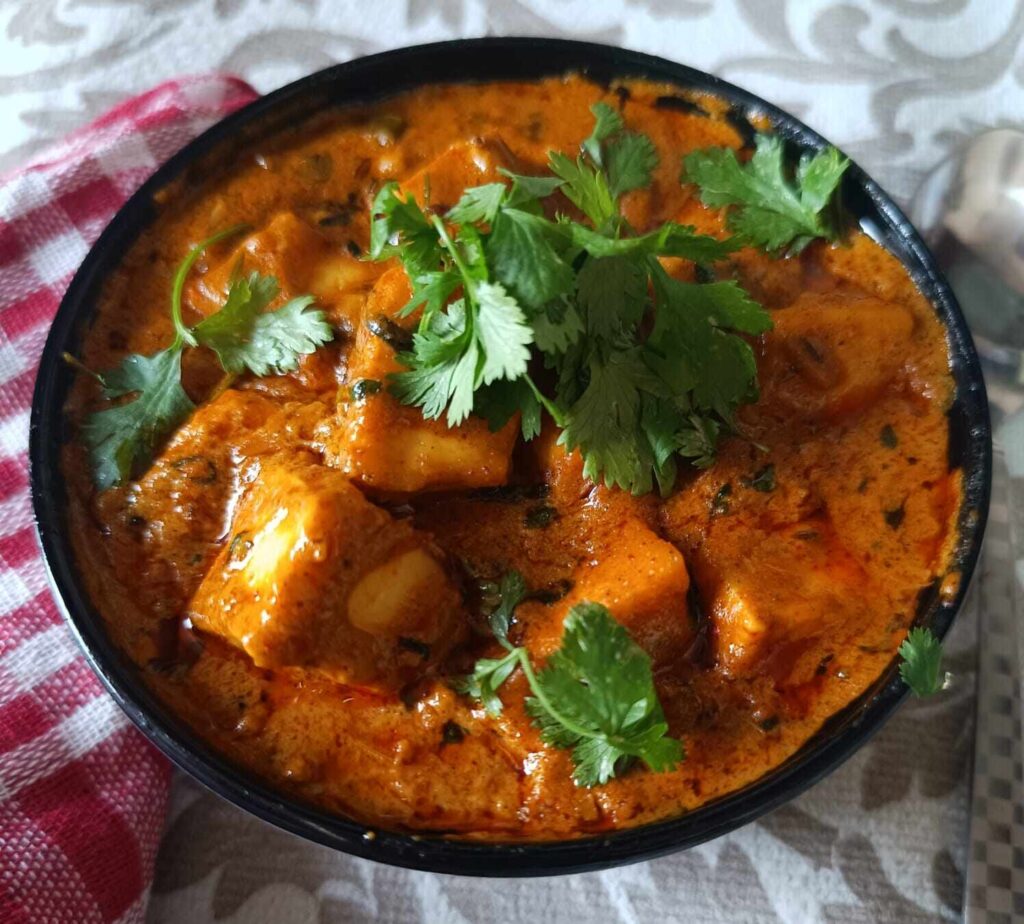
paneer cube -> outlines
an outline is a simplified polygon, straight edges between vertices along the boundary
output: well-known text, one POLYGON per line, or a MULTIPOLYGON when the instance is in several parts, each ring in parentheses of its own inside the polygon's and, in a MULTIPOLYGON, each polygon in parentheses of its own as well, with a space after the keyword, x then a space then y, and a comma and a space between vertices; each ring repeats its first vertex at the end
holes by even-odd
POLYGON ((907 308, 870 296, 858 297, 842 293, 821 294, 805 293, 790 307, 773 313, 774 330, 765 337, 765 349, 760 371, 765 406, 776 405, 805 416, 833 419, 856 412, 877 398, 897 375, 902 367, 914 326, 913 316, 907 308))
POLYGON ((492 138, 459 142, 452 145, 441 154, 414 174, 401 182, 400 186, 403 193, 411 194, 422 207, 430 207, 439 212, 444 212, 456 203, 465 189, 493 182, 506 181, 498 168, 513 170, 517 167, 514 156, 500 139, 492 138))
POLYGON ((570 505, 583 499, 594 489, 594 483, 583 475, 583 458, 578 448, 570 452, 557 442, 561 432, 550 420, 546 420, 540 435, 528 444, 539 475, 548 486, 552 502, 557 506, 570 505))
POLYGON ((354 347, 349 357, 348 380, 351 387, 366 379, 380 384, 378 391, 352 394, 351 389, 342 398, 337 429, 328 440, 333 463, 365 487, 387 492, 399 492, 496 486, 506 482, 518 426, 517 418, 494 434, 483 419, 471 417, 459 426, 450 429, 444 419, 425 420, 419 408, 402 405, 385 388, 389 374, 403 369, 395 357, 395 336, 414 326, 415 320, 395 317, 411 296, 405 271, 397 267, 384 274, 367 300, 354 347))
MULTIPOLYGON (((103 492, 96 498, 105 518, 129 525, 139 551, 151 563, 148 577, 138 592, 159 613, 181 612, 199 584, 225 527, 223 511, 237 488, 237 471, 243 460, 265 449, 260 438, 264 427, 282 423, 286 415, 276 404, 253 392, 228 390, 214 400, 202 404, 174 434, 136 483, 125 490, 103 492)), ((111 557, 121 582, 133 587, 138 584, 138 558, 118 555, 111 557)))
POLYGON ((767 672, 782 684, 810 679, 792 675, 800 654, 815 641, 830 633, 839 645, 844 633, 856 634, 869 616, 861 603, 864 572, 831 533, 826 521, 812 520, 776 531, 745 538, 741 550, 725 537, 720 545, 713 533, 691 560, 696 583, 709 611, 712 646, 717 668, 726 676, 737 678, 767 672))
POLYGON ((220 635, 244 650, 258 667, 314 669, 342 683, 379 690, 394 690, 440 660, 462 634, 460 595, 437 549, 427 537, 368 501, 343 475, 308 458, 273 458, 265 462, 239 501, 230 537, 190 603, 190 614, 195 626, 220 635))
POLYGON ((275 278, 280 286, 279 301, 284 301, 303 295, 313 295, 318 304, 336 324, 354 329, 366 294, 380 274, 379 266, 357 259, 332 242, 291 211, 275 214, 265 227, 243 238, 223 260, 211 266, 207 272, 198 276, 190 291, 190 304, 203 314, 212 313, 223 305, 233 274, 256 271, 275 278))
POLYGON ((675 663, 684 656, 695 635, 695 626, 689 613, 687 599, 690 582, 684 558, 675 546, 663 540, 640 519, 625 519, 616 531, 616 544, 597 557, 597 564, 585 564, 574 573, 574 588, 551 614, 551 619, 532 626, 528 642, 531 649, 540 656, 547 656, 561 644, 564 620, 572 606, 585 601, 600 603, 628 630, 631 636, 652 658, 657 668, 675 663))

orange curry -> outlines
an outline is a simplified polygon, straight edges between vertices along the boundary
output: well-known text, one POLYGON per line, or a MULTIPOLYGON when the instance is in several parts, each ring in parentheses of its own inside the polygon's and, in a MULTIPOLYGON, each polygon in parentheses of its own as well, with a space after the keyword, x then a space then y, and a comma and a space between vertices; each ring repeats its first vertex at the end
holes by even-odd
MULTIPOLYGON (((89 589, 117 644, 137 663, 147 683, 211 745, 282 790, 372 826, 481 839, 556 840, 666 819, 748 784, 794 754, 826 720, 873 684, 904 638, 921 588, 946 575, 961 484, 947 468, 947 412, 953 388, 943 327, 896 259, 859 232, 840 246, 817 241, 789 260, 745 248, 721 266, 771 312, 774 330, 756 340, 761 397, 739 413, 744 437, 725 439, 711 468, 682 467, 673 492, 639 497, 586 480, 578 453, 565 454, 549 421, 539 438, 525 444, 514 421, 496 433, 475 416, 453 430, 400 403, 385 389, 354 397, 351 385, 401 368, 381 327, 409 325, 395 315, 409 299, 408 279, 396 262, 368 262, 369 201, 386 179, 450 207, 465 188, 500 179, 499 166, 536 173, 552 148, 573 152, 592 127, 589 105, 603 98, 656 143, 662 159, 651 187, 627 194, 623 211, 639 233, 670 218, 720 236, 723 218, 678 181, 680 158, 697 147, 742 145, 719 100, 700 98, 704 111, 656 102, 676 89, 634 80, 609 89, 572 76, 533 83, 429 86, 372 105, 323 113, 243 153, 194 188, 168 189, 160 216, 123 258, 84 342, 82 360, 93 369, 111 368, 129 351, 152 353, 173 335, 166 305, 175 265, 195 242, 236 221, 253 230, 210 248, 190 274, 184 295, 186 322, 195 323, 222 303, 229 280, 240 265, 277 277, 283 299, 310 292, 327 315, 336 337, 290 374, 226 381, 208 350, 187 352, 182 381, 198 408, 137 480, 97 493, 81 445, 65 449, 74 543, 89 589), (685 742, 687 757, 671 772, 655 773, 639 764, 602 786, 576 786, 569 752, 546 746, 524 712, 525 680, 517 670, 501 690, 505 711, 493 718, 450 682, 499 649, 483 624, 478 585, 519 570, 532 593, 516 611, 513 634, 539 664, 558 645, 567 609, 583 599, 603 603, 649 655, 671 734, 685 742)), ((83 375, 72 394, 70 413, 78 421, 100 404, 96 384, 83 375)), ((696 268, 682 259, 662 258, 673 277, 692 280, 696 268)))

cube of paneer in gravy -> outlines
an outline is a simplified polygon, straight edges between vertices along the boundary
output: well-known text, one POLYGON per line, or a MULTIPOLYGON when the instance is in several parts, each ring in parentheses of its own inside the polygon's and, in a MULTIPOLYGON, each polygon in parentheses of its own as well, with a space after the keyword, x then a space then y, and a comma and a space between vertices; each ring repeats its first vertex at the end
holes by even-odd
POLYGON ((740 415, 756 442, 732 439, 721 445, 714 467, 688 480, 687 488, 667 500, 661 511, 661 528, 685 553, 708 626, 712 662, 731 679, 768 674, 780 687, 808 682, 826 655, 861 635, 881 611, 892 614, 891 627, 880 634, 880 645, 892 644, 885 632, 900 631, 899 614, 913 614, 915 591, 928 583, 948 532, 956 492, 932 434, 943 433, 942 408, 926 393, 931 386, 914 371, 917 325, 909 308, 849 287, 826 292, 804 292, 789 306, 772 312, 775 328, 764 337, 760 364, 762 399, 740 415), (899 434, 888 422, 899 421, 899 434))
POLYGON ((547 486, 552 502, 558 505, 571 505, 587 497, 595 488, 594 483, 583 474, 584 464, 579 448, 569 452, 558 442, 561 432, 550 419, 546 419, 539 435, 530 443, 530 456, 538 476, 547 486))
POLYGON ((724 533, 710 536, 704 549, 691 557, 691 566, 709 612, 712 651, 717 668, 729 678, 768 673, 781 685, 794 685, 811 680, 821 656, 813 653, 809 661, 801 661, 802 655, 813 650, 815 642, 828 636, 837 646, 847 634, 854 638, 873 615, 861 592, 867 575, 823 520, 809 520, 777 531, 749 534, 739 546, 724 533))
POLYGON ((830 293, 804 293, 791 306, 773 313, 774 328, 764 339, 763 353, 759 367, 764 407, 780 413, 829 421, 858 411, 879 397, 903 367, 914 328, 914 317, 907 308, 869 295, 839 291, 830 293))
POLYGON ((190 604, 190 615, 197 628, 218 634, 244 650, 258 667, 311 669, 342 683, 382 691, 393 691, 437 663, 461 637, 461 596, 440 551, 427 536, 368 501, 343 475, 301 454, 265 460, 239 501, 229 537, 190 604))
POLYGON ((695 636, 695 624, 688 610, 689 577, 683 556, 675 546, 659 537, 645 522, 633 516, 619 517, 612 510, 605 514, 616 522, 608 524, 608 536, 615 535, 615 542, 575 570, 572 576, 573 590, 545 615, 531 622, 526 642, 534 654, 545 657, 560 647, 564 620, 570 609, 578 603, 590 602, 603 604, 651 657, 656 669, 680 664, 695 636))
POLYGON ((223 306, 232 278, 237 274, 247 274, 253 271, 276 278, 280 291, 274 306, 302 295, 312 295, 334 325, 344 330, 353 330, 356 326, 365 296, 381 272, 377 264, 359 259, 327 238, 294 212, 284 211, 273 215, 265 226, 245 236, 220 259, 211 259, 206 272, 197 274, 187 293, 189 305, 202 315, 207 315, 223 306))
POLYGON ((498 432, 491 432, 485 420, 472 416, 457 427, 449 427, 445 419, 425 420, 420 408, 402 405, 386 388, 389 375, 403 368, 396 358, 395 350, 416 323, 414 318, 401 319, 396 316, 412 295, 403 269, 394 267, 383 275, 366 301, 362 318, 348 362, 349 389, 343 391, 338 417, 326 439, 332 463, 364 487, 382 492, 413 492, 427 490, 490 487, 506 483, 518 427, 518 419, 514 419, 498 432), (372 382, 375 390, 365 389, 364 382, 372 382))
POLYGON ((465 189, 493 182, 506 181, 499 168, 514 170, 518 167, 515 157, 499 138, 482 138, 453 144, 414 174, 401 181, 400 186, 402 192, 412 195, 421 206, 442 213, 455 205, 465 189))
POLYGON ((317 424, 330 409, 319 402, 275 402, 253 391, 230 389, 200 406, 172 437, 139 480, 101 494, 97 501, 104 516, 117 524, 125 541, 118 554, 111 559, 123 579, 133 585, 157 613, 178 613, 195 590, 217 550, 217 544, 230 527, 224 515, 244 479, 245 468, 252 460, 280 451, 283 444, 311 440, 317 424), (140 569, 145 568, 146 580, 138 582, 140 569))
POLYGON ((559 430, 547 420, 540 434, 528 445, 525 462, 531 475, 541 480, 547 488, 544 503, 557 513, 557 535, 547 543, 555 549, 570 550, 564 533, 572 533, 574 545, 576 562, 568 578, 572 590, 554 606, 530 610, 525 643, 536 656, 545 657, 560 646, 566 614, 577 603, 594 602, 604 605, 653 659, 656 669, 680 663, 694 639, 695 625, 688 608, 689 574, 681 551, 657 534, 655 522, 656 503, 653 496, 639 497, 595 483, 583 475, 583 461, 578 450, 568 451, 558 443, 559 430))

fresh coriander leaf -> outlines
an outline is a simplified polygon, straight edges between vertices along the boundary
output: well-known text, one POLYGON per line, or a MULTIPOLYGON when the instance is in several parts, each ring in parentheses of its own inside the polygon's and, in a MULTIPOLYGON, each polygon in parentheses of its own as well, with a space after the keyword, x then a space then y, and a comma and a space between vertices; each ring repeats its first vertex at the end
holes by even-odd
POLYGON ((438 418, 447 406, 448 426, 458 426, 474 408, 474 394, 478 389, 499 379, 515 379, 525 374, 533 332, 518 304, 500 283, 489 282, 484 239, 473 225, 461 225, 454 241, 439 218, 435 216, 432 224, 447 255, 461 279, 464 295, 444 309, 425 316, 414 339, 412 353, 399 353, 398 358, 409 370, 390 376, 391 390, 403 403, 422 406, 425 418, 438 418))
POLYGON ((506 198, 506 204, 511 208, 516 208, 539 211, 539 204, 537 200, 544 199, 551 195, 561 187, 564 182, 561 178, 552 176, 532 176, 516 174, 500 167, 498 171, 511 180, 512 185, 506 198))
POLYGON ((683 437, 680 427, 681 411, 672 400, 646 393, 641 396, 641 409, 640 422, 641 428, 651 448, 655 477, 662 495, 666 496, 675 485, 677 470, 676 456, 683 444, 683 437))
POLYGON ((590 136, 582 142, 582 148, 596 165, 601 166, 603 162, 602 151, 602 142, 623 131, 624 125, 621 115, 605 102, 597 102, 590 107, 591 111, 595 118, 595 125, 590 136))
POLYGON ((468 284, 471 290, 475 283, 487 281, 490 275, 487 260, 484 238, 474 225, 465 224, 459 227, 454 242, 450 239, 446 230, 440 220, 436 218, 435 222, 438 230, 443 232, 442 239, 458 270, 462 274, 464 284, 468 284))
POLYGON ((586 260, 576 277, 578 303, 586 319, 587 332, 590 336, 610 339, 624 332, 630 332, 640 322, 647 305, 647 271, 641 262, 622 256, 610 256, 602 258, 586 260))
POLYGON ((683 182, 692 182, 700 187, 702 201, 710 207, 737 206, 728 213, 728 225, 750 243, 772 252, 788 247, 791 253, 798 252, 815 238, 837 239, 839 232, 829 217, 827 206, 850 162, 832 148, 814 155, 804 155, 797 169, 794 183, 787 177, 784 164, 784 143, 777 135, 757 135, 755 153, 748 164, 740 165, 733 150, 726 148, 711 148, 693 152, 684 159, 683 182))
MULTIPOLYGON (((674 255, 709 267, 740 247, 736 239, 722 241, 670 222, 644 235, 633 236, 617 205, 622 193, 648 183, 658 158, 648 138, 626 131, 621 116, 604 103, 594 106, 595 127, 575 161, 558 151, 549 155, 552 177, 527 177, 503 171, 512 185, 492 184, 468 190, 448 217, 459 222, 454 236, 437 215, 429 216, 394 187, 380 194, 374 209, 375 255, 401 257, 413 281, 413 296, 404 311, 424 310, 412 348, 399 356, 409 369, 392 377, 391 388, 404 402, 420 405, 428 418, 447 411, 452 426, 474 410, 499 429, 519 410, 527 438, 539 431, 541 406, 563 427, 562 444, 581 449, 586 475, 642 494, 656 481, 663 492, 674 484, 679 456, 703 466, 711 463, 719 434, 730 427, 736 407, 757 395, 756 365, 751 347, 740 335, 756 335, 771 327, 768 315, 733 282, 688 285, 671 279, 656 258, 674 255), (534 346, 557 381, 554 398, 542 393, 525 372, 534 346), (559 189, 586 217, 587 224, 563 216, 547 219, 543 200, 559 189), (648 287, 653 278, 656 299, 652 302, 648 287), (653 330, 640 322, 653 316, 653 330)), ((827 184, 829 171, 808 161, 796 175, 808 187, 805 205, 812 208, 827 184)))
POLYGON ((503 708, 497 690, 508 678, 520 662, 520 649, 516 648, 509 642, 508 635, 515 609, 526 597, 528 592, 525 581, 518 571, 510 570, 501 579, 497 586, 490 585, 498 600, 488 616, 488 624, 495 638, 509 653, 499 659, 482 659, 477 662, 472 674, 456 682, 456 689, 481 701, 490 715, 495 716, 500 714, 503 708))
POLYGON ((533 341, 533 332, 517 302, 509 296, 500 284, 483 282, 476 287, 477 311, 475 334, 479 341, 483 355, 483 363, 479 373, 479 380, 485 385, 502 378, 513 380, 525 374, 530 356, 529 346, 533 341))
POLYGON ((657 150, 649 137, 640 133, 625 132, 606 145, 605 162, 611 195, 616 198, 629 191, 650 185, 654 171, 659 161, 657 150))
POLYGON ((801 204, 806 211, 818 213, 825 209, 837 188, 843 174, 849 165, 849 161, 834 148, 830 147, 814 156, 806 154, 801 157, 796 174, 796 183, 800 190, 801 204))
POLYGON ((592 163, 604 172, 611 197, 615 200, 625 192, 649 185, 659 160, 657 151, 651 140, 645 135, 625 131, 622 116, 603 101, 592 105, 591 110, 595 117, 595 126, 590 136, 582 143, 581 147, 592 163))
POLYGON ((616 214, 616 205, 603 172, 590 167, 580 158, 574 161, 561 152, 552 151, 549 155, 549 167, 564 183, 561 189, 568 199, 588 217, 598 229, 602 227, 616 214))
POLYGON ((402 403, 421 406, 424 418, 437 419, 447 410, 448 426, 457 426, 472 412, 479 357, 479 349, 475 338, 467 335, 465 324, 465 309, 458 310, 459 303, 453 303, 446 315, 436 315, 435 319, 447 317, 448 330, 444 330, 439 324, 434 324, 434 329, 415 336, 413 354, 398 354, 398 359, 410 369, 390 375, 390 390, 402 403))
POLYGON ((398 313, 398 318, 404 318, 409 316, 422 306, 424 315, 428 317, 443 309, 449 300, 462 285, 462 279, 459 272, 452 270, 426 272, 411 279, 412 296, 410 300, 398 313))
POLYGON ((568 300, 556 300, 537 313, 531 320, 534 334, 534 341, 538 349, 544 354, 564 354, 573 344, 577 343, 585 328, 576 305, 568 300))
POLYGON ((555 246, 555 241, 559 237, 556 226, 539 216, 518 209, 503 208, 495 220, 487 248, 487 255, 495 277, 526 306, 535 311, 554 299, 572 290, 574 279, 572 268, 561 256, 555 246))
POLYGON ((770 314, 758 303, 734 280, 701 284, 680 283, 685 287, 689 298, 715 327, 722 329, 728 328, 752 335, 759 335, 772 329, 773 325, 770 314))
POLYGON ((680 456, 690 459, 693 465, 700 469, 709 468, 714 462, 721 426, 716 420, 691 413, 677 435, 677 451, 680 456))
POLYGON ((503 379, 497 380, 477 391, 474 397, 474 412, 486 419, 491 432, 496 432, 504 427, 517 411, 521 414, 520 426, 523 438, 527 443, 539 435, 541 428, 541 405, 530 386, 526 378, 522 377, 513 381, 503 379))
POLYGON ((579 447, 584 461, 584 475, 594 481, 603 480, 609 487, 618 486, 635 494, 648 493, 652 486, 652 452, 639 427, 641 397, 640 386, 650 377, 635 349, 614 352, 605 358, 592 356, 588 364, 589 382, 580 396, 565 413, 564 428, 558 441, 569 451, 579 447))
POLYGON ((928 628, 915 627, 911 629, 899 649, 902 662, 899 668, 901 677, 916 696, 925 698, 938 692, 944 687, 944 679, 941 675, 942 648, 940 642, 928 628))
POLYGON ((184 344, 190 346, 196 346, 193 332, 184 324, 182 316, 182 298, 186 281, 193 266, 206 249, 223 240, 249 229, 248 224, 238 224, 215 234, 203 240, 191 249, 178 266, 172 283, 171 300, 171 317, 175 332, 174 346, 184 344))
POLYGON ((466 189, 457 203, 446 215, 446 221, 457 223, 470 223, 483 222, 488 224, 492 223, 508 191, 504 183, 491 183, 482 186, 466 189))
POLYGON ((645 347, 645 358, 649 366, 674 394, 692 393, 697 410, 714 411, 728 421, 737 405, 756 396, 756 363, 752 349, 746 341, 727 331, 732 328, 748 333, 760 333, 771 326, 770 316, 732 282, 701 284, 682 283, 657 271, 654 276, 658 305, 653 329, 645 347))
POLYGON ((503 704, 497 693, 498 688, 506 681, 520 663, 520 649, 513 649, 499 659, 481 659, 476 662, 473 673, 465 677, 457 679, 452 685, 457 692, 464 693, 481 702, 489 716, 499 716, 503 709, 503 704))
POLYGON ((320 311, 305 312, 312 298, 294 299, 275 312, 265 312, 278 290, 276 280, 254 273, 247 277, 233 276, 225 306, 192 329, 185 326, 182 317, 182 296, 189 272, 202 252, 210 246, 249 228, 238 224, 212 236, 192 248, 176 269, 171 292, 171 314, 175 335, 170 347, 148 356, 132 354, 106 376, 98 376, 106 400, 134 397, 89 416, 83 425, 83 434, 90 451, 96 484, 101 491, 125 479, 150 459, 158 443, 195 409, 181 384, 181 358, 184 347, 203 345, 214 349, 227 373, 238 373, 247 368, 258 375, 295 369, 299 355, 309 353, 334 336, 320 311))
POLYGON ((275 311, 265 310, 277 294, 278 286, 276 279, 255 273, 235 279, 231 284, 226 302, 223 307, 196 326, 194 333, 197 343, 214 350, 226 372, 237 374, 247 370, 258 376, 290 371, 297 368, 299 356, 309 354, 333 338, 333 332, 321 310, 306 311, 314 300, 309 296, 293 299, 275 311))
POLYGON ((442 252, 437 229, 424 213, 411 194, 401 199, 397 182, 389 182, 382 187, 376 196, 371 208, 370 259, 378 260, 398 256, 411 279, 437 270, 442 261, 442 252))
POLYGON ((691 227, 668 222, 648 234, 632 237, 615 237, 600 233, 575 222, 565 222, 564 228, 572 243, 595 257, 607 257, 617 255, 646 254, 653 256, 675 256, 701 263, 712 263, 726 258, 738 248, 733 240, 722 241, 706 235, 699 234, 691 227))
POLYGON ((573 607, 566 619, 561 648, 549 657, 546 667, 531 677, 532 670, 527 673, 533 694, 525 703, 546 744, 573 750, 574 778, 579 786, 601 785, 639 759, 655 772, 669 771, 684 758, 682 743, 668 736, 668 728, 654 685, 650 658, 602 605, 583 602, 573 607))
MULTIPOLYGON (((322 309, 308 310, 314 301, 310 295, 292 299, 279 308, 259 315, 253 321, 247 343, 239 343, 237 351, 230 362, 232 366, 242 365, 258 376, 292 371, 298 367, 299 356, 310 354, 333 339, 333 331, 322 309)), ((229 366, 229 360, 224 356, 221 361, 227 371, 234 371, 229 366)))
POLYGON ((758 393, 756 360, 751 345, 739 337, 713 326, 710 332, 703 373, 693 390, 693 402, 698 409, 714 412, 725 421, 731 421, 735 410, 739 405, 757 399, 758 393))
POLYGON ((195 407, 181 386, 181 345, 176 345, 149 356, 130 354, 116 368, 104 374, 103 396, 110 400, 134 395, 130 400, 91 414, 83 424, 83 436, 88 447, 96 485, 102 491, 131 477, 140 466, 148 462, 160 441, 190 415, 195 407))
POLYGON ((512 647, 508 639, 508 633, 516 607, 526 598, 528 592, 525 580, 519 572, 513 569, 503 575, 498 586, 499 601, 497 605, 488 616, 488 621, 491 631, 500 643, 510 651, 512 647))

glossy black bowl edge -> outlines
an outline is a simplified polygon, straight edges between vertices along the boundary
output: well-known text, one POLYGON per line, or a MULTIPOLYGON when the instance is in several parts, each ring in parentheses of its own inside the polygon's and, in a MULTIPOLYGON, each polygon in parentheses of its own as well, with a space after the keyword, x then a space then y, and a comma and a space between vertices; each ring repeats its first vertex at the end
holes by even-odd
MULTIPOLYGON (((38 533, 55 598, 96 673, 127 715, 168 758, 219 795, 285 830, 362 857, 420 870, 479 876, 537 876, 593 870, 656 857, 714 838, 751 821, 794 797, 841 763, 876 731, 907 694, 893 662, 871 690, 829 722, 825 730, 789 761, 748 787, 676 819, 595 838, 546 844, 484 844, 379 832, 284 798, 217 754, 162 705, 139 678, 137 669, 107 639, 100 619, 80 587, 63 522, 67 499, 59 468, 60 445, 65 437, 62 409, 72 374, 60 358, 92 306, 101 281, 156 213, 153 195, 218 152, 286 126, 326 104, 380 98, 423 83, 538 77, 578 70, 601 82, 624 76, 646 77, 724 96, 743 111, 766 115, 777 131, 802 147, 818 149, 827 143, 804 124, 746 91, 705 73, 654 57, 609 46, 551 39, 506 38, 460 40, 391 51, 338 65, 284 87, 222 120, 167 161, 126 203, 90 251, 66 293, 43 352, 30 421, 31 486, 38 533)), ((970 335, 954 298, 921 239, 894 202, 855 165, 844 183, 844 194, 868 222, 879 222, 884 243, 901 257, 943 321, 950 344, 958 395, 951 415, 962 420, 965 484, 956 561, 963 576, 958 592, 947 600, 934 600, 919 617, 943 637, 960 606, 978 557, 991 484, 991 443, 984 385, 970 335)))

